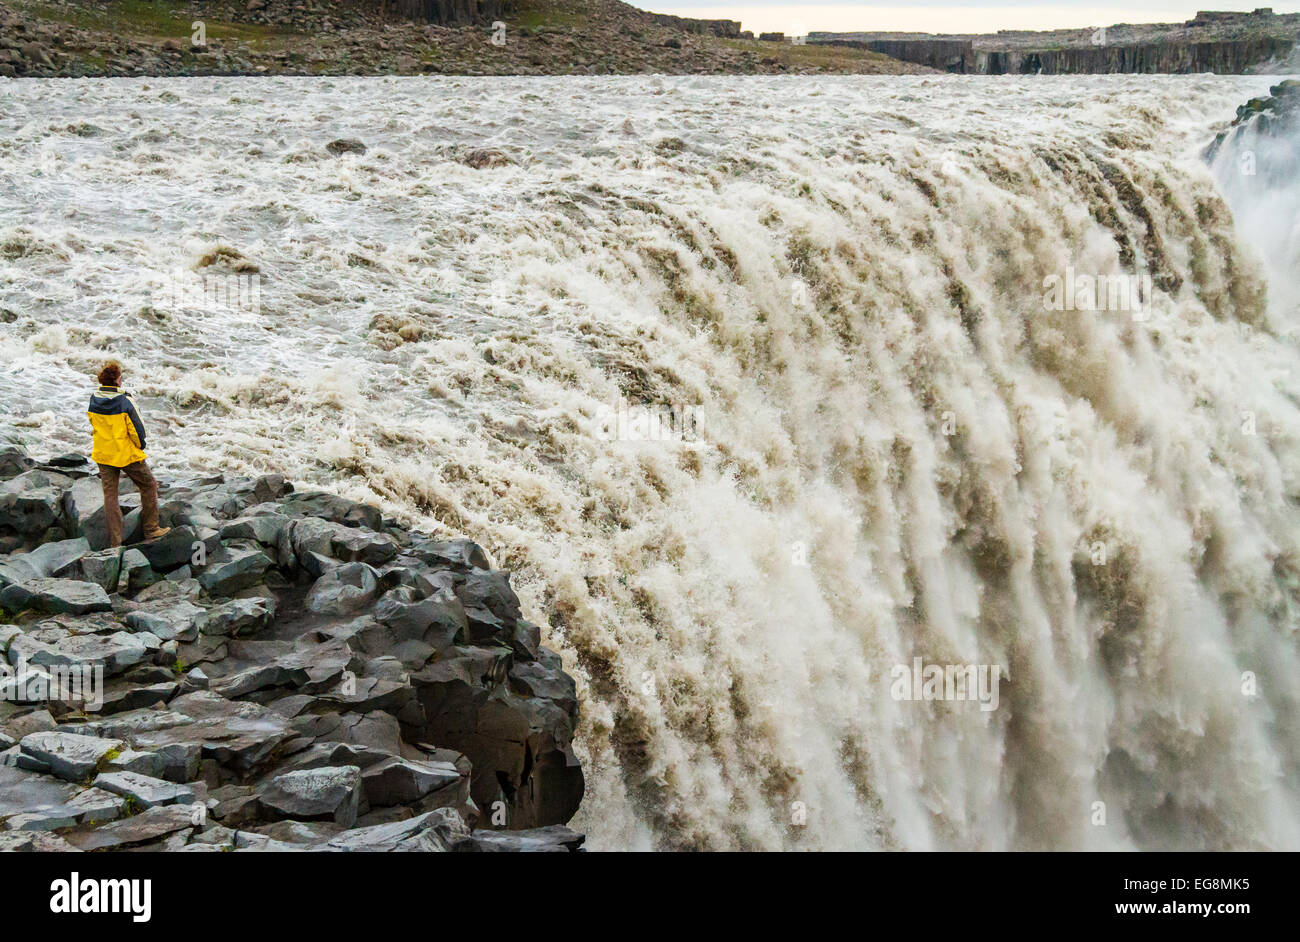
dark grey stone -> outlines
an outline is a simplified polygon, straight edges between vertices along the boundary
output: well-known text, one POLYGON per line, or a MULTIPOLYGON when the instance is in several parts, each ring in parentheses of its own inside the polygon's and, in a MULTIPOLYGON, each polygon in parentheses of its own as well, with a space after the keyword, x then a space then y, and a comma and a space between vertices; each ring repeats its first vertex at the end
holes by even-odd
POLYGON ((148 561, 153 570, 160 573, 165 573, 189 563, 195 550, 194 546, 198 539, 198 533, 190 526, 175 526, 161 538, 153 541, 140 543, 135 547, 148 561))
POLYGON ((349 830, 337 835, 324 844, 316 846, 314 850, 350 852, 396 852, 408 851, 441 852, 458 850, 471 839, 469 830, 461 816, 453 809, 441 808, 413 818, 349 830))
POLYGON ((31 536, 41 535, 60 521, 64 494, 74 483, 72 478, 61 474, 40 470, 29 470, 0 482, 0 528, 31 536))
POLYGON ((94 583, 52 578, 32 580, 21 584, 11 585, 0 591, 0 608, 13 612, 32 610, 54 614, 64 613, 77 614, 112 611, 112 602, 102 586, 94 583))
POLYGON ((369 767, 362 772, 362 781, 366 799, 372 808, 415 804, 433 792, 459 783, 462 777, 454 765, 392 757, 369 767))
POLYGON ((305 820, 328 819, 347 827, 355 823, 361 796, 361 771, 356 765, 298 770, 276 776, 260 793, 259 797, 264 808, 281 817, 305 820))
POLYGON ((447 541, 436 541, 425 539, 414 539, 406 551, 429 564, 438 567, 447 567, 465 571, 473 569, 489 569, 490 563, 483 549, 472 541, 463 539, 447 541))
POLYGON ((162 577, 154 571, 147 558, 138 548, 132 547, 125 550, 122 558, 120 579, 125 582, 128 592, 135 595, 160 581, 162 577))
POLYGON ((208 635, 228 636, 256 634, 270 624, 275 614, 275 604, 273 599, 261 598, 242 598, 229 600, 212 609, 202 612, 195 617, 194 624, 200 633, 208 635))
POLYGON ((83 827, 64 833, 65 839, 80 850, 89 851, 119 848, 148 843, 180 831, 192 829, 195 825, 196 811, 188 805, 173 804, 151 808, 137 815, 95 828, 83 827))
POLYGON ((198 576, 199 583, 208 594, 213 597, 228 596, 256 585, 261 581, 273 562, 261 549, 249 544, 236 544, 225 548, 216 558, 209 559, 207 566, 201 569, 198 576))
POLYGON ((561 825, 553 825, 545 827, 515 831, 473 830, 472 835, 472 846, 462 846, 457 849, 485 852, 577 852, 585 841, 585 835, 561 825))
POLYGON ((119 752, 126 747, 121 740, 107 739, 54 730, 29 733, 19 744, 23 753, 49 765, 52 774, 59 778, 76 782, 83 781, 97 770, 99 763, 107 758, 111 753, 119 752))
POLYGON ((318 578, 304 599, 304 607, 309 611, 319 614, 345 615, 357 612, 367 607, 374 601, 379 589, 379 581, 374 570, 368 564, 352 562, 334 568, 318 578))
POLYGON ((121 571, 123 551, 120 547, 88 552, 49 574, 57 577, 97 583, 111 594, 117 590, 121 571))
POLYGON ((129 799, 137 806, 144 809, 179 803, 192 805, 196 799, 194 790, 187 785, 174 783, 131 771, 113 771, 100 773, 94 780, 95 787, 129 799))
MULTIPOLYGON (((0 628, 0 649, 36 683, 19 691, 16 677, 0 690, 0 773, 46 779, 66 792, 7 817, 6 826, 67 828, 62 849, 233 850, 540 850, 577 845, 570 832, 472 836, 467 827, 492 800, 506 801, 511 828, 567 822, 582 795, 582 777, 571 747, 577 707, 575 689, 556 656, 540 646, 540 629, 523 619, 507 573, 489 573, 486 553, 468 540, 435 541, 383 519, 377 510, 332 495, 294 492, 282 478, 166 481, 162 519, 174 532, 156 544, 106 552, 92 550, 103 515, 99 485, 82 461, 59 462, 66 475, 0 457, 24 479, 9 490, 57 509, 56 519, 34 538, 10 532, 0 551, 37 547, 0 559, 0 590, 14 597, 53 576, 109 599, 104 610, 75 614, 77 607, 0 628), (107 680, 97 715, 69 713, 76 706, 50 690, 51 672, 64 665, 102 667, 107 680), (66 722, 57 727, 49 711, 23 712, 47 701, 66 722), (99 775, 103 789, 60 783, 59 774, 84 784, 99 775), (143 814, 105 824, 127 812, 151 804, 143 814), (196 540, 207 554, 190 566, 196 540), (102 741, 119 744, 119 751, 100 752, 102 741)), ((16 837, 14 847, 36 849, 37 841, 16 837)), ((139 498, 124 484, 126 508, 139 498)), ((0 819, 4 816, 4 780, 0 774, 0 819)))

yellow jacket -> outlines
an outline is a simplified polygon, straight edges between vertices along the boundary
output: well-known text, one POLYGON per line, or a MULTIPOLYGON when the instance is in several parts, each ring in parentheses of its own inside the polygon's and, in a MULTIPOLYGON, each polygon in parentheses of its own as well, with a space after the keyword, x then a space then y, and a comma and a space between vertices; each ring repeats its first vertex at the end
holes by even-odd
POLYGON ((99 464, 121 468, 144 460, 148 457, 144 451, 146 437, 141 420, 130 397, 115 387, 101 387, 91 397, 88 414, 93 434, 92 460, 99 464))

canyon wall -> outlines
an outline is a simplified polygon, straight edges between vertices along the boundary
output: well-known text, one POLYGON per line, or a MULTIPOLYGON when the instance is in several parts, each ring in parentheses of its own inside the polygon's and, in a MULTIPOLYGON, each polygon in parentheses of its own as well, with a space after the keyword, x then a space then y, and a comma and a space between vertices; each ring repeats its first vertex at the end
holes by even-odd
POLYGON ((649 15, 655 25, 679 29, 683 31, 698 34, 709 34, 723 38, 742 38, 742 24, 738 21, 722 19, 694 19, 665 14, 653 14, 649 15))
POLYGON ((1212 72, 1218 74, 1244 74, 1255 70, 1270 71, 1260 67, 1272 62, 1282 62, 1293 55, 1296 45, 1295 38, 1271 37, 1188 43, 1153 42, 1130 45, 1106 45, 1040 50, 982 51, 975 54, 972 71, 982 74, 1070 74, 1163 73, 1182 74, 1212 72))
POLYGON ((395 9, 403 16, 441 25, 466 25, 484 22, 508 12, 512 4, 507 0, 395 0, 395 9))
POLYGON ((1299 67, 1296 37, 1273 36, 1202 42, 1158 42, 1035 49, 977 50, 972 39, 927 39, 809 40, 814 43, 868 49, 904 61, 949 72, 968 74, 1041 74, 1191 73, 1242 74, 1250 72, 1292 71, 1299 67))

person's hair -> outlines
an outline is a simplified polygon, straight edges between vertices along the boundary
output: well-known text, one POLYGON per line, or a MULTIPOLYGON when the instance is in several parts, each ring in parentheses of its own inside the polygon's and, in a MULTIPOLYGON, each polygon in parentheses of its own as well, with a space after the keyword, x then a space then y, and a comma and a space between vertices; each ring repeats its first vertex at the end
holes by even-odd
POLYGON ((121 366, 116 360, 111 360, 104 363, 98 375, 98 381, 101 386, 116 387, 120 384, 122 372, 121 366))

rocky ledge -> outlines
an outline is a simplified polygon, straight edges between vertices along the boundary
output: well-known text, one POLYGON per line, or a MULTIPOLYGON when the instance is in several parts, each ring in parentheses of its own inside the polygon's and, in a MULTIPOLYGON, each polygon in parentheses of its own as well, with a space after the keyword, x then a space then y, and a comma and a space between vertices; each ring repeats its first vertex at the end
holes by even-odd
POLYGON ((0 682, 0 850, 577 850, 584 836, 565 827, 581 801, 585 783, 571 746, 577 709, 575 684, 521 612, 506 571, 493 571, 482 549, 468 540, 437 541, 383 519, 377 509, 326 493, 297 490, 282 478, 163 480, 160 514, 172 532, 154 544, 139 544, 139 496, 128 489, 122 495, 127 547, 106 549, 104 510, 94 466, 77 455, 41 462, 12 449, 0 450, 0 682))
POLYGON ((1256 141, 1270 142, 1267 157, 1258 171, 1269 186, 1292 186, 1300 165, 1300 80, 1290 79, 1271 87, 1269 96, 1254 98, 1238 108, 1233 123, 1218 135, 1205 151, 1206 161, 1213 161, 1225 143, 1246 134, 1253 134, 1256 141))
POLYGON ((1300 128, 1300 80, 1290 79, 1272 87, 1268 97, 1256 98, 1239 107, 1232 126, 1238 127, 1257 119, 1261 133, 1271 136, 1292 135, 1300 128))

